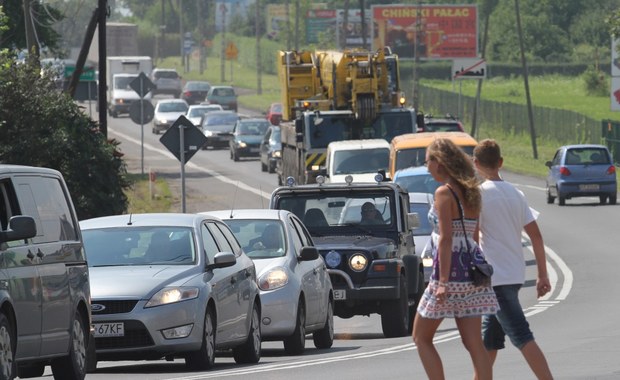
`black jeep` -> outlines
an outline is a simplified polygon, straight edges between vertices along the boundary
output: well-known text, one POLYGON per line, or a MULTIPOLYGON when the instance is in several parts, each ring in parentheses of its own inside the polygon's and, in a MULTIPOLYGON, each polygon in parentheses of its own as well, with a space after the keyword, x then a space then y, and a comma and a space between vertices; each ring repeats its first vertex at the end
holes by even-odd
POLYGON ((364 183, 338 183, 322 184, 322 179, 319 175, 317 184, 279 187, 272 194, 269 208, 290 210, 302 219, 326 263, 333 286, 335 299, 335 315, 344 318, 375 313, 381 314, 383 334, 387 337, 403 336, 410 332, 416 305, 424 290, 424 279, 422 263, 415 253, 411 228, 417 223, 417 215, 409 213, 409 194, 398 185, 388 182, 364 183), (362 216, 362 209, 366 215, 362 216))

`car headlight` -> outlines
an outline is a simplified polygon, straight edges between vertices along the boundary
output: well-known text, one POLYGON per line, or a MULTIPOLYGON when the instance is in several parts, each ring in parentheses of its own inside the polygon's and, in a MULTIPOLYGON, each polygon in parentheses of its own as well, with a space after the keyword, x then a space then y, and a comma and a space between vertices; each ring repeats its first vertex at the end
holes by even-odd
POLYGON ((205 136, 207 137, 211 137, 213 134, 213 132, 209 130, 205 130, 204 133, 205 136))
POLYGON ((277 267, 270 270, 259 277, 258 281, 258 285, 261 290, 273 290, 285 286, 288 282, 288 273, 281 267, 277 267))
POLYGON ((368 260, 367 259, 364 255, 360 254, 353 254, 349 260, 349 265, 352 270, 358 272, 365 270, 368 264, 368 260))
POLYGON ((273 157, 280 158, 281 156, 281 152, 282 151, 279 150, 275 151, 272 153, 273 157))
POLYGON ((162 289, 152 296, 150 300, 146 303, 145 308, 154 307, 188 300, 193 299, 198 297, 199 293, 199 289, 196 287, 168 287, 162 289))
POLYGON ((157 120, 159 124, 167 124, 168 122, 168 120, 164 118, 160 118, 157 120))
POLYGON ((240 148, 244 148, 247 147, 247 143, 242 141, 238 142, 238 144, 240 148))

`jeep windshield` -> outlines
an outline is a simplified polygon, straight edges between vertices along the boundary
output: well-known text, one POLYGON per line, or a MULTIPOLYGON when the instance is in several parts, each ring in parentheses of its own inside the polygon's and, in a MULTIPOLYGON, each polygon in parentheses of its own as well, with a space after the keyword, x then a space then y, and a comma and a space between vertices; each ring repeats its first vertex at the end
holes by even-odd
POLYGON ((333 193, 325 192, 309 194, 297 193, 288 195, 282 195, 277 208, 291 211, 301 218, 306 226, 312 233, 328 227, 331 232, 337 227, 339 233, 357 233, 374 229, 385 229, 391 227, 395 222, 395 216, 393 194, 378 193, 342 191, 333 193))

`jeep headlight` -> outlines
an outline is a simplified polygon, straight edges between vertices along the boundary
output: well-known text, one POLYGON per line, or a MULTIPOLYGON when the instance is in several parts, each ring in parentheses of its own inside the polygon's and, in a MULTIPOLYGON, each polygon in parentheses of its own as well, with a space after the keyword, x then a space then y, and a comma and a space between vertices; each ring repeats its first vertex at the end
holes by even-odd
POLYGON ((349 265, 352 270, 358 272, 365 270, 368 264, 368 261, 366 257, 362 254, 353 254, 349 260, 349 265))
POLYGON ((280 288, 284 286, 288 283, 288 273, 281 267, 277 267, 270 270, 259 277, 258 281, 258 285, 261 290, 272 290, 280 288))
POLYGON ((146 303, 145 308, 153 307, 158 306, 179 302, 192 299, 197 298, 199 294, 199 289, 196 287, 168 287, 162 289, 152 296, 148 302, 146 303))
POLYGON ((338 267, 341 263, 341 255, 337 252, 333 250, 328 252, 325 256, 325 261, 328 267, 330 268, 334 268, 338 267))
POLYGON ((280 158, 281 156, 281 151, 279 150, 273 152, 273 157, 280 158))

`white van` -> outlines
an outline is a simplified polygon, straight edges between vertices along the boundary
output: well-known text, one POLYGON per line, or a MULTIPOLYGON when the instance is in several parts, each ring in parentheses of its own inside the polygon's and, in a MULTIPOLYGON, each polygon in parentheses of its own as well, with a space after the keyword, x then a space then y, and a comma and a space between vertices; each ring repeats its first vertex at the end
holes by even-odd
POLYGON ((0 348, 0 371, 2 379, 12 379, 17 376, 21 378, 42 376, 46 365, 50 365, 55 379, 83 380, 85 376, 88 362, 94 360, 94 345, 89 347, 91 319, 89 274, 78 221, 67 187, 60 173, 50 169, 10 165, 0 165, 0 348))
POLYGON ((326 182, 337 183, 344 183, 346 175, 352 175, 354 182, 375 182, 374 178, 379 170, 387 171, 389 164, 389 153, 390 145, 385 139, 363 139, 361 140, 348 140, 332 142, 327 146, 326 161, 326 182))

